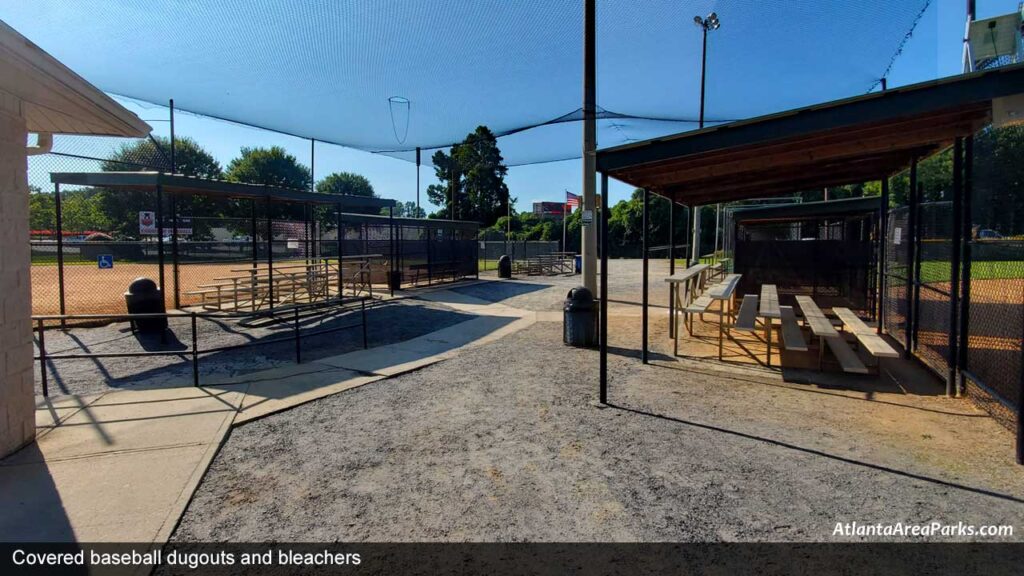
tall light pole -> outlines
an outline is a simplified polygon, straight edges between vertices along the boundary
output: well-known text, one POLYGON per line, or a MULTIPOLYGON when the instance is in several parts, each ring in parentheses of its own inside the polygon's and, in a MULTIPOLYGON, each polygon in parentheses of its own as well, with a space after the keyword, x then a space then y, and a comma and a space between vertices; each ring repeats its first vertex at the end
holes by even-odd
POLYGON ((583 107, 583 160, 581 249, 583 285, 593 294, 597 294, 597 232, 596 153, 597 136, 596 129, 596 0, 584 0, 584 42, 583 107))
MULTIPOLYGON (((704 125, 705 91, 707 40, 708 32, 720 28, 720 22, 716 13, 712 12, 705 18, 694 16, 694 22, 702 31, 702 51, 700 97, 699 112, 699 128, 703 129, 704 125)), ((700 213, 700 206, 694 206, 693 213, 693 231, 691 264, 699 263, 700 213)))

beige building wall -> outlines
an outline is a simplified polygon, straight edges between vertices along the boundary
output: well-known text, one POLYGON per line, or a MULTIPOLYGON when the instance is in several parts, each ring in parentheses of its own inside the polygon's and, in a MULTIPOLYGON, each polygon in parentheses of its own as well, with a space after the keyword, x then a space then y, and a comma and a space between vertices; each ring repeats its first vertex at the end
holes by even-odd
POLYGON ((0 91, 0 458, 33 441, 35 429, 34 415, 33 342, 31 323, 29 228, 29 198, 27 182, 27 160, 26 156, 27 132, 20 99, 0 91))

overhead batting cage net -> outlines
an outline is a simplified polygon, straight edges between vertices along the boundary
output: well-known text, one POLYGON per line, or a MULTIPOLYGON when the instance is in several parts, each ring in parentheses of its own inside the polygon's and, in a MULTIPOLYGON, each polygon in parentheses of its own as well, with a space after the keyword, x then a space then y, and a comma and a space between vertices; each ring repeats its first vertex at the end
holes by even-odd
MULTIPOLYGON (((575 1, 452 0, 433 2, 398 0, 308 1, 157 3, 139 0, 108 0, 84 3, 70 0, 0 1, 0 18, 107 93, 161 105, 173 98, 179 110, 414 161, 418 147, 425 162, 483 124, 493 131, 509 166, 567 159, 580 156, 583 6, 575 1), (446 33, 438 34, 434 22, 442 22, 446 33)), ((693 17, 716 11, 723 25, 708 35, 706 121, 715 124, 876 91, 913 33, 937 26, 933 0, 878 0, 787 3, 752 0, 647 1, 603 0, 597 1, 598 144, 607 147, 697 128, 699 108, 701 49, 701 34, 694 28, 693 17)), ((926 64, 917 64, 921 79, 935 74, 926 64)))

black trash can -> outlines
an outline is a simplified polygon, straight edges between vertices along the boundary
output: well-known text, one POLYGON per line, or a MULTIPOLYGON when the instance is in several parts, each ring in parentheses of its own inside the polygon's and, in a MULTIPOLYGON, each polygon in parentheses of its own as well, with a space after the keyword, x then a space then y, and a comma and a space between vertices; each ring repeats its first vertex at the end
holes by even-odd
POLYGON ((595 302, 592 294, 586 287, 576 287, 570 290, 564 302, 563 313, 563 340, 565 344, 576 347, 595 347, 597 342, 596 315, 595 302))
MULTIPOLYGON (((142 277, 135 280, 129 285, 128 289, 124 294, 128 314, 144 314, 165 313, 166 310, 162 291, 153 280, 142 277)), ((168 327, 167 317, 163 317, 145 318, 130 321, 132 329, 145 333, 163 333, 168 327)))
POLYGON ((388 286, 390 290, 396 291, 401 290, 402 278, 402 272, 398 270, 394 271, 388 271, 388 286))
POLYGON ((498 261, 498 266, 499 278, 508 279, 512 278, 512 266, 510 257, 507 255, 502 255, 498 261))

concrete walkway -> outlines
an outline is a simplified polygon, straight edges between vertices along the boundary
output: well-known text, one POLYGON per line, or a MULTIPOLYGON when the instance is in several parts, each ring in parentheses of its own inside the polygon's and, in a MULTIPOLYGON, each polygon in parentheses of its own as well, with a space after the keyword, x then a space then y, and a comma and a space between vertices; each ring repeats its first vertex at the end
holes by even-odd
POLYGON ((0 462, 0 541, 124 541, 161 544, 167 540, 231 427, 317 399, 427 366, 454 356, 467 347, 485 344, 536 323, 538 315, 442 289, 416 294, 418 298, 442 303, 477 318, 407 341, 235 377, 200 388, 187 387, 121 390, 94 395, 41 399, 37 406, 38 441, 0 462))

